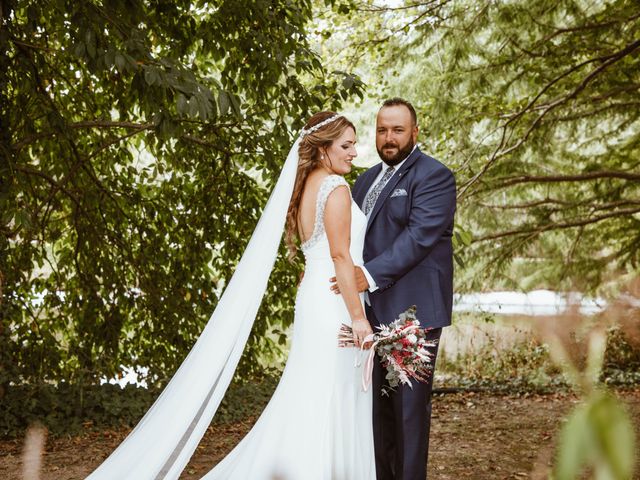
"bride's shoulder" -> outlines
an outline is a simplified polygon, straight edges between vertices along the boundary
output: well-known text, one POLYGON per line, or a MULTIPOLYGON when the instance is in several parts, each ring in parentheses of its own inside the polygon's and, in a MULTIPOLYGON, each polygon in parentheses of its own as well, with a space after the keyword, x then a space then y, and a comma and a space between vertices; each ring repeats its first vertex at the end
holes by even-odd
POLYGON ((323 179, 323 182, 320 188, 320 193, 319 197, 324 204, 329 205, 333 205, 336 210, 346 210, 349 206, 351 202, 351 192, 347 181, 342 176, 335 174, 331 174, 323 179), (338 188, 346 185, 347 188, 338 188))
POLYGON ((341 186, 345 186, 348 188, 344 191, 347 192, 350 198, 350 189, 348 184, 346 180, 341 175, 333 174, 329 174, 323 179, 319 189, 319 193, 318 198, 323 203, 327 202, 330 197, 335 190, 341 190, 337 188, 341 186))
POLYGON ((332 174, 327 175, 311 177, 309 178, 305 189, 309 188, 310 192, 316 192, 315 197, 317 203, 324 204, 336 189, 341 186, 346 186, 350 195, 350 190, 349 185, 342 175, 332 174))
POLYGON ((343 176, 336 174, 329 174, 323 179, 321 184, 321 188, 331 191, 339 186, 345 186, 349 187, 348 183, 343 176))

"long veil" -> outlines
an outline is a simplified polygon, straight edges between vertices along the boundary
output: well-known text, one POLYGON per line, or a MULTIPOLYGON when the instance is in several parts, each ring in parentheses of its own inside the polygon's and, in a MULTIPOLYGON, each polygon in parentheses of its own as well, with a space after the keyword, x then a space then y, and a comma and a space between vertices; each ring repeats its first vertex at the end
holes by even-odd
POLYGON ((231 279, 201 335, 175 374, 152 406, 132 431, 111 455, 87 479, 94 480, 135 479, 169 480, 178 478, 210 423, 231 381, 252 327, 277 255, 296 175, 300 137, 297 138, 288 155, 280 175, 246 249, 231 279))

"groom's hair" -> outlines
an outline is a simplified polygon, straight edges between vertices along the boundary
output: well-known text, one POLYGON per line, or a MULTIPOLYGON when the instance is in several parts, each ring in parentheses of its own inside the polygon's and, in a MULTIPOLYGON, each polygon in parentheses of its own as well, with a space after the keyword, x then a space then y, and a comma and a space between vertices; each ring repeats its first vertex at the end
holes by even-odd
POLYGON ((412 104, 408 101, 402 98, 398 97, 394 97, 384 101, 381 107, 382 108, 386 107, 402 105, 406 107, 410 112, 412 119, 413 125, 417 125, 417 115, 415 109, 412 104))

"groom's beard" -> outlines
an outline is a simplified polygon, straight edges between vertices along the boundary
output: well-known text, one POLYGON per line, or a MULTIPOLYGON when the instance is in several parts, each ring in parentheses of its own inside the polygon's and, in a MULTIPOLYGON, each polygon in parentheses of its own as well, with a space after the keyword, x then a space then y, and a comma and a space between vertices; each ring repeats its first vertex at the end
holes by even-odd
POLYGON ((395 166, 401 162, 410 154, 413 149, 415 145, 411 137, 407 143, 403 146, 399 148, 397 144, 391 143, 385 143, 382 147, 377 149, 379 156, 387 165, 391 166, 395 166), (384 154, 384 149, 390 147, 399 149, 394 155, 389 156, 384 154))

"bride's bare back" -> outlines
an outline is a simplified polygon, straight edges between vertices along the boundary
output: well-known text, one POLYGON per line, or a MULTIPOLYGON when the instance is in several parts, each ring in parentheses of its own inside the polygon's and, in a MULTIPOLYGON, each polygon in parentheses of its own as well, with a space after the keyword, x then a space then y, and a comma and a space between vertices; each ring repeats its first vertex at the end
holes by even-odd
POLYGON ((302 244, 312 236, 315 225, 316 207, 316 201, 321 183, 330 174, 322 169, 318 169, 310 173, 305 183, 300 203, 298 223, 298 234, 302 244))

